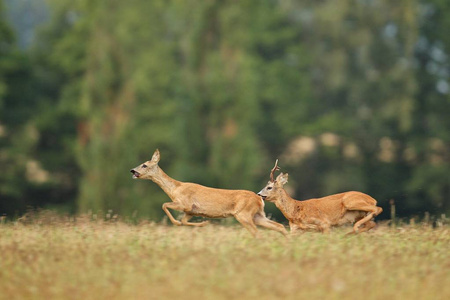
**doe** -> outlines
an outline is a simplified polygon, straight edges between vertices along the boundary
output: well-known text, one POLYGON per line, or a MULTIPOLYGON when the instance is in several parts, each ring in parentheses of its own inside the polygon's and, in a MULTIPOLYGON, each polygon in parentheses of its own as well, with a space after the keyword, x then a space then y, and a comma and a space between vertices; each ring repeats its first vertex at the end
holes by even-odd
POLYGON ((160 158, 160 153, 158 149, 153 154, 152 159, 130 170, 134 178, 145 179, 151 180, 160 186, 163 191, 169 196, 172 202, 163 203, 162 208, 174 225, 205 226, 208 222, 207 220, 199 223, 188 222, 194 216, 199 216, 211 218, 223 218, 233 216, 254 236, 258 235, 256 225, 280 232, 287 236, 287 232, 283 225, 268 219, 265 214, 264 209, 264 201, 257 195, 253 192, 245 190, 229 190, 206 187, 198 184, 178 181, 168 176, 158 165, 160 158), (168 209, 185 212, 180 222, 174 218, 168 209))

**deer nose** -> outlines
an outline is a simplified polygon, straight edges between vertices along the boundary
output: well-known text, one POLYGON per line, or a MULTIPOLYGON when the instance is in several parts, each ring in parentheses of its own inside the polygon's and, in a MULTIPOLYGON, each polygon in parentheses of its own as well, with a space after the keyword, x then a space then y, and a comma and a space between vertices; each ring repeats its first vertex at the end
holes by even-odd
POLYGON ((257 195, 260 196, 264 201, 266 198, 266 196, 263 196, 260 191, 257 195))
POLYGON ((134 174, 136 172, 134 171, 136 170, 132 169, 129 171, 134 174))

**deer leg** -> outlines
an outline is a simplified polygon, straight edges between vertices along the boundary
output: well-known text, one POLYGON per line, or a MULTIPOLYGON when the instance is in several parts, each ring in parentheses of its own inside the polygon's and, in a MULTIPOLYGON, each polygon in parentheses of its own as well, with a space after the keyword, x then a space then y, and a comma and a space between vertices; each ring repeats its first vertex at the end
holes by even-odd
POLYGON ((320 219, 313 217, 309 217, 311 218, 304 219, 303 222, 296 224, 297 226, 298 227, 304 230, 310 231, 311 230, 318 231, 324 233, 328 233, 330 228, 331 227, 329 222, 320 220, 320 219))
POLYGON ((355 223, 353 227, 353 231, 354 233, 358 233, 358 230, 360 226, 371 220, 374 216, 379 211, 377 207, 370 206, 366 206, 364 207, 359 207, 358 210, 364 211, 368 211, 369 213, 363 218, 355 223))
POLYGON ((305 233, 305 231, 297 227, 293 228, 295 229, 291 228, 290 233, 291 236, 296 236, 301 235, 305 233))
POLYGON ((357 232, 359 227, 365 223, 373 219, 374 215, 374 212, 370 212, 363 218, 355 223, 353 227, 354 231, 357 232))
POLYGON ((269 229, 277 231, 286 236, 288 233, 284 227, 283 225, 268 219, 264 216, 266 215, 256 214, 253 219, 255 224, 269 229))
POLYGON ((205 221, 197 223, 189 222, 188 221, 194 216, 186 213, 185 213, 181 220, 181 223, 184 225, 200 227, 202 227, 208 224, 209 222, 210 221, 205 221))
POLYGON ((376 212, 374 216, 376 216, 380 214, 383 210, 381 207, 376 207, 378 211, 376 212))
POLYGON ((376 225, 377 224, 373 221, 371 220, 363 224, 360 228, 359 233, 367 231, 375 227, 376 225))
POLYGON ((257 237, 257 232, 258 232, 255 224, 253 221, 252 217, 247 215, 241 215, 239 214, 234 216, 239 223, 250 232, 253 236, 253 237, 257 237))
POLYGON ((290 234, 292 235, 296 235, 304 233, 304 228, 301 227, 294 223, 290 222, 289 221, 290 230, 290 234))
POLYGON ((330 226, 331 228, 330 224, 323 222, 322 221, 319 225, 319 230, 323 233, 330 233, 330 226))
MULTIPOLYGON (((345 234, 348 235, 355 234, 358 233, 353 230, 355 229, 353 229, 349 232, 345 234)), ((365 217, 359 217, 357 218, 353 221, 357 222, 365 217)), ((364 224, 363 226, 365 226, 364 224)))
POLYGON ((183 209, 181 205, 177 203, 171 202, 167 202, 162 205, 162 208, 173 224, 178 226, 182 225, 182 223, 174 218, 168 209, 168 208, 176 210, 181 210, 183 209))
POLYGON ((323 233, 328 233, 330 232, 330 228, 331 226, 329 222, 320 220, 321 219, 313 218, 311 221, 311 223, 317 226, 317 230, 323 233))
POLYGON ((361 211, 369 213, 364 217, 355 223, 353 227, 353 233, 358 233, 358 228, 365 223, 369 221, 375 216, 382 212, 381 208, 374 205, 369 205, 364 201, 360 199, 356 199, 358 200, 355 200, 344 202, 345 208, 349 211, 361 211))
MULTIPOLYGON (((357 230, 354 229, 346 234, 347 235, 355 234, 357 233, 361 233, 369 230, 375 227, 376 225, 376 223, 372 220, 370 220, 360 226, 357 230)), ((362 220, 361 218, 360 220, 362 220)))

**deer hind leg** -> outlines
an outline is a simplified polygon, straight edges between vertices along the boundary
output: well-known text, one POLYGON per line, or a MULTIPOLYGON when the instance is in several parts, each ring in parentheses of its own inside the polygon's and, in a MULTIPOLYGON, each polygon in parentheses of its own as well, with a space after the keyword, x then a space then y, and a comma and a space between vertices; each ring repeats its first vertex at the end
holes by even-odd
POLYGON ((353 227, 353 232, 351 233, 358 233, 359 231, 359 227, 373 219, 374 217, 382 212, 381 208, 369 203, 363 199, 355 197, 344 200, 344 205, 347 211, 356 211, 367 212, 366 216, 362 218, 355 223, 353 227))
POLYGON ((193 216, 194 215, 192 215, 185 213, 181 220, 181 223, 184 225, 200 227, 202 227, 208 224, 210 222, 208 221, 203 221, 198 223, 188 222, 193 216))
MULTIPOLYGON (((368 212, 367 215, 355 223, 353 227, 353 233, 358 233, 359 231, 359 227, 372 220, 374 216, 376 216, 379 211, 378 207, 374 206, 370 206, 366 205, 366 206, 355 207, 354 211, 355 210, 364 211, 368 212)), ((371 228, 373 228, 373 226, 368 229, 361 231, 361 232, 369 230, 371 228)), ((350 208, 346 208, 349 209, 350 211, 350 208)))
POLYGON ((376 225, 376 223, 372 220, 371 220, 367 222, 362 225, 359 230, 359 233, 367 231, 375 227, 376 225))
POLYGON ((284 226, 281 224, 268 219, 264 214, 256 214, 253 219, 255 224, 269 229, 274 230, 279 232, 285 236, 287 236, 288 233, 284 226))
MULTIPOLYGON (((355 223, 353 227, 353 231, 356 233, 360 232, 359 231, 359 227, 362 225, 366 226, 366 222, 368 222, 372 220, 375 214, 375 212, 370 212, 363 218, 355 223)), ((365 229, 364 231, 366 231, 365 229)))
POLYGON ((257 237, 257 235, 258 231, 251 215, 245 214, 238 214, 234 216, 239 223, 250 232, 253 236, 253 237, 257 237))
POLYGON ((376 207, 378 211, 376 213, 374 216, 376 216, 380 214, 383 210, 381 207, 376 207))
POLYGON ((181 210, 183 210, 183 208, 180 204, 172 202, 167 202, 162 205, 162 208, 166 214, 169 218, 171 222, 175 225, 180 226, 182 225, 182 222, 179 221, 174 218, 168 209, 181 210))

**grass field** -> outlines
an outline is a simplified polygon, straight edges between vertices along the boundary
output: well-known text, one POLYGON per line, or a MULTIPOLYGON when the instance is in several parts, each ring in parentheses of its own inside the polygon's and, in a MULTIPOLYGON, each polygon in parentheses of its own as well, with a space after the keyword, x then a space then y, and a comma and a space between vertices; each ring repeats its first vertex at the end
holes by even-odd
POLYGON ((419 225, 393 229, 381 226, 372 232, 355 236, 343 235, 349 228, 334 230, 330 234, 308 233, 287 239, 276 232, 261 230, 261 237, 255 240, 245 230, 238 226, 209 225, 203 228, 177 227, 152 224, 129 225, 123 222, 101 222, 80 221, 43 224, 37 222, 25 225, 18 223, 0 224, 0 298, 5 299, 232 299, 450 299, 450 228, 446 226, 434 229, 419 225))

